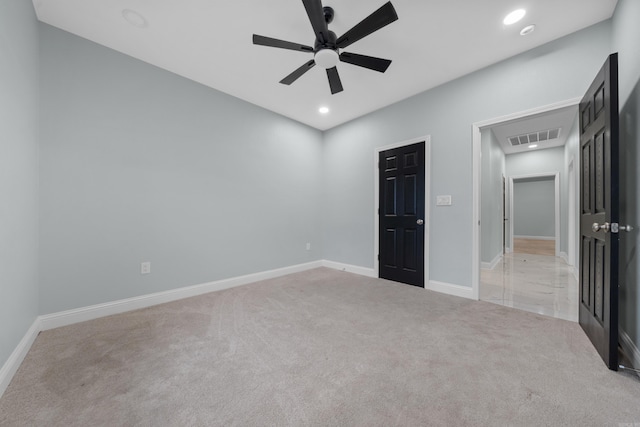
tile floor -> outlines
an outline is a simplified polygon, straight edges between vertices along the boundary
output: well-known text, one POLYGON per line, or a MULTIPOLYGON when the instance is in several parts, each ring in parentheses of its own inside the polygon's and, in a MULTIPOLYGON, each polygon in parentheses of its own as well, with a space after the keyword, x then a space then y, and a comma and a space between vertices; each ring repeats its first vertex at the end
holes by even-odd
POLYGON ((486 301, 523 310, 577 322, 578 318, 578 303, 579 299, 578 282, 571 272, 571 267, 567 265, 563 259, 551 256, 516 253, 504 254, 502 259, 493 270, 481 270, 480 299, 486 301))

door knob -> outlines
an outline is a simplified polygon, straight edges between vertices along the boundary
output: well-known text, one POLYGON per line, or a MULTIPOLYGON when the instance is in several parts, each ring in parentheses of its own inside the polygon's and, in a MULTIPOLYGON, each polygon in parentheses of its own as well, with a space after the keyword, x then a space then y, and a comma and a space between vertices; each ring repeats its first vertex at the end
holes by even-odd
POLYGON ((424 223, 425 222, 421 219, 418 219, 417 222, 418 225, 423 225, 424 223))
POLYGON ((594 223, 592 225, 592 230, 593 232, 597 232, 601 230, 605 232, 605 233, 609 231, 610 229, 610 224, 606 222, 602 224, 594 223))

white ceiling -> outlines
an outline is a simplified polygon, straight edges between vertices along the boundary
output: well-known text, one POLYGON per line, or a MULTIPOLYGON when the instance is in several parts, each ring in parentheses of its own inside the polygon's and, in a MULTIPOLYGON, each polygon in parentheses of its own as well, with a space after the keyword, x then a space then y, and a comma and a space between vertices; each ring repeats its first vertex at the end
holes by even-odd
POLYGON ((552 148, 562 146, 566 143, 568 137, 577 119, 578 110, 578 106, 576 105, 512 120, 490 127, 506 155, 517 153, 526 152, 535 150, 552 148), (509 137, 528 134, 558 128, 560 131, 558 138, 542 142, 536 142, 537 147, 532 150, 528 145, 524 145, 512 146, 509 141, 509 137))
MULTIPOLYGON (((37 16, 41 21, 319 129, 325 130, 408 97, 611 17, 618 0, 392 0, 400 20, 347 47, 346 51, 394 60, 385 74, 343 63, 337 65, 345 91, 335 95, 330 94, 326 73, 319 67, 315 67, 290 86, 278 84, 281 79, 312 58, 312 54, 252 45, 252 34, 256 34, 313 46, 314 35, 302 2, 296 0, 33 0, 37 16), (501 21, 507 13, 518 8, 526 8, 528 13, 520 23, 506 28, 501 21), (147 20, 143 29, 132 25, 122 17, 125 9, 136 11, 147 20), (520 29, 529 24, 536 24, 536 31, 526 36, 519 36, 520 29), (317 112, 321 105, 328 106, 332 112, 323 116, 317 112)), ((324 5, 334 7, 336 15, 329 28, 340 36, 383 4, 387 0, 325 0, 324 5)))

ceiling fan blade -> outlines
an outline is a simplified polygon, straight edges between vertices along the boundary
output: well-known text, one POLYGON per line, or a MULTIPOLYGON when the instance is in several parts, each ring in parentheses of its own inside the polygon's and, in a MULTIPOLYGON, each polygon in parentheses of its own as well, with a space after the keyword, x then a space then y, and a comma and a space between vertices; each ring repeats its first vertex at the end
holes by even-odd
POLYGON ((344 34, 336 40, 336 45, 340 48, 344 48, 374 32, 395 21, 399 18, 391 2, 388 2, 381 7, 344 34))
POLYGON ((299 78, 309 70, 315 66, 315 60, 311 60, 306 63, 297 69, 279 82, 283 84, 289 85, 296 81, 299 78))
POLYGON ((312 47, 268 37, 254 34, 253 37, 253 44, 258 45, 266 46, 299 51, 308 52, 313 52, 314 50, 312 47))
POLYGON ((343 87, 336 67, 326 69, 332 95, 343 91, 343 87))
POLYGON ((377 71, 383 73, 387 70, 390 65, 392 61, 390 60, 373 57, 346 52, 344 52, 339 57, 340 61, 358 66, 377 71))
POLYGON ((328 42, 329 38, 327 22, 325 20, 323 8, 321 0, 302 0, 316 37, 321 43, 328 42))

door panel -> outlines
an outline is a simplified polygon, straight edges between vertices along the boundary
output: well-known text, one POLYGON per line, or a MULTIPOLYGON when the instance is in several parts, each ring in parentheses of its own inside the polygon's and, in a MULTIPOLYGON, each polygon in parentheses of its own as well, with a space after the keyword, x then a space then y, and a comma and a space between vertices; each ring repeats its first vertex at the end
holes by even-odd
POLYGON ((618 262, 619 238, 617 226, 619 219, 619 166, 617 54, 613 54, 608 59, 580 103, 581 191, 582 196, 580 218, 581 245, 580 250, 580 293, 579 322, 609 369, 618 370, 618 262))
POLYGON ((418 224, 419 220, 423 220, 425 212, 425 142, 420 143, 381 152, 379 157, 380 173, 380 197, 381 205, 379 211, 380 237, 379 260, 379 276, 383 278, 422 287, 424 286, 424 224, 418 224))

